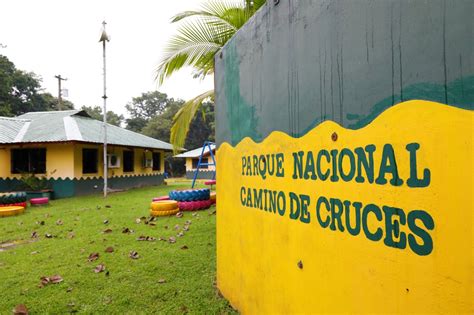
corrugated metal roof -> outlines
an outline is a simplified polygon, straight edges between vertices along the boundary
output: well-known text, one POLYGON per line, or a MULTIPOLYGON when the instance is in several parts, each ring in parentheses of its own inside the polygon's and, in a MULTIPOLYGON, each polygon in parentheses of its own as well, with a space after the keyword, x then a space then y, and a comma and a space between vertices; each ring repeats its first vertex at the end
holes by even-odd
MULTIPOLYGON (((6 118, 0 117, 0 143, 25 143, 48 142, 80 141, 94 143, 103 143, 103 127, 102 122, 89 117, 86 112, 78 110, 70 110, 68 111, 36 112, 32 112, 24 114, 15 118, 6 118)), ((112 145, 117 145, 172 150, 172 145, 168 143, 137 133, 115 126, 108 124, 107 129, 108 143, 112 145)))
MULTIPOLYGON (((188 151, 174 156, 176 158, 196 158, 200 156, 202 151, 202 147, 200 147, 193 150, 188 151)), ((204 155, 210 154, 209 153, 209 148, 207 145, 205 148, 204 155)), ((216 145, 212 144, 210 146, 213 152, 215 152, 216 145)))
POLYGON ((25 125, 29 122, 29 120, 21 119, 10 118, 4 117, 0 117, 0 143, 8 143, 14 141, 16 137, 20 132, 25 125))

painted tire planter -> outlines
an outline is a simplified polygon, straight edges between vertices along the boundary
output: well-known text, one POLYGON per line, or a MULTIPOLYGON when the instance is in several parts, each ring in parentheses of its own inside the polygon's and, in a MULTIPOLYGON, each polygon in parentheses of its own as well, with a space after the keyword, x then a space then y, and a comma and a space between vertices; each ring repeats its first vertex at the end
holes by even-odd
POLYGON ((216 202, 216 192, 211 192, 210 195, 210 199, 212 202, 212 204, 215 204, 216 202))
POLYGON ((0 205, 0 208, 9 207, 20 207, 27 208, 27 202, 20 202, 18 203, 8 204, 4 204, 0 205))
POLYGON ((157 201, 170 200, 170 197, 168 196, 162 196, 158 197, 152 199, 153 202, 157 201))
POLYGON ((205 181, 204 184, 207 185, 215 185, 216 184, 216 180, 208 180, 210 181, 205 181))
POLYGON ((154 217, 163 216, 169 216, 177 214, 180 210, 177 208, 173 210, 161 211, 156 211, 150 210, 150 215, 154 217))
POLYGON ((210 200, 203 200, 199 201, 190 201, 180 202, 178 203, 179 207, 180 210, 185 211, 191 211, 208 209, 212 204, 212 201, 210 200))
POLYGON ((169 195, 170 199, 182 202, 192 201, 209 200, 210 196, 210 190, 208 189, 189 189, 187 190, 175 190, 170 192, 169 195))
POLYGON ((5 193, 0 193, 0 204, 6 205, 26 202, 27 198, 27 196, 26 192, 9 192, 5 193))
POLYGON ((173 200, 160 200, 162 201, 158 201, 152 202, 150 207, 152 211, 168 211, 178 209, 178 202, 173 200))
POLYGON ((12 216, 20 214, 24 212, 24 207, 14 206, 10 207, 1 207, 0 210, 0 217, 12 216))
POLYGON ((45 197, 41 198, 34 198, 30 199, 30 202, 32 206, 41 205, 45 205, 49 203, 49 198, 45 197))

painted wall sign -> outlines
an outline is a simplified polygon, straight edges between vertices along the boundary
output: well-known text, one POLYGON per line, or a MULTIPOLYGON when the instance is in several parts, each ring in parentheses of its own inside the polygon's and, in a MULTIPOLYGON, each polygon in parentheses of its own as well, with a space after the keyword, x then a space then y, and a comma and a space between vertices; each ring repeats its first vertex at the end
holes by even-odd
POLYGON ((426 101, 409 101, 395 106, 385 111, 369 125, 359 130, 348 130, 331 121, 324 122, 301 138, 293 138, 282 132, 274 132, 259 144, 246 137, 235 148, 225 142, 218 150, 218 202, 217 240, 218 286, 231 303, 244 313, 268 313, 385 312, 474 313, 474 283, 473 130, 474 116, 472 111, 426 101))

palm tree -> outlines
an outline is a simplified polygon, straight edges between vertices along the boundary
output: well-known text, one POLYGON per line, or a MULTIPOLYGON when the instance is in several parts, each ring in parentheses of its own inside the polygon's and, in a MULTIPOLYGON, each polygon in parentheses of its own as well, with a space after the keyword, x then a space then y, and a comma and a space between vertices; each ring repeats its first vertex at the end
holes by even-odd
MULTIPOLYGON (((156 71, 156 78, 160 85, 175 72, 186 66, 191 66, 194 70, 193 74, 195 78, 204 78, 214 72, 214 56, 225 44, 250 18, 265 2, 265 0, 209 0, 202 5, 200 10, 183 12, 173 17, 171 23, 180 23, 177 33, 170 39, 165 49, 163 57, 156 71)), ((170 141, 176 149, 183 147, 191 122, 204 101, 214 97, 214 91, 210 90, 187 101, 174 117, 171 132, 170 141)))

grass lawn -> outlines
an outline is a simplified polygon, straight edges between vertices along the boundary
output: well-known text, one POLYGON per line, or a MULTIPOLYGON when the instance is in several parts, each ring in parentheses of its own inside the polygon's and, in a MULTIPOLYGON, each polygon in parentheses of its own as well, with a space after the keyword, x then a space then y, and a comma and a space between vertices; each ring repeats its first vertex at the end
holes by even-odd
POLYGON ((182 218, 173 217, 157 218, 155 226, 143 222, 137 223, 136 219, 148 215, 148 208, 152 197, 164 195, 171 189, 189 187, 189 183, 176 183, 166 186, 143 188, 112 194, 106 201, 99 195, 56 200, 46 207, 29 208, 25 214, 13 217, 0 218, 0 245, 14 241, 27 241, 0 251, 0 314, 10 313, 17 304, 25 304, 31 313, 155 313, 178 314, 187 313, 214 314, 234 312, 226 300, 219 296, 215 287, 216 251, 214 207, 206 211, 186 212, 182 218), (64 279, 58 284, 49 283, 40 289, 41 277, 59 275, 64 279), (156 241, 136 241, 140 235, 156 237, 156 241), (105 264, 105 271, 96 274, 93 270, 100 264, 105 264), (192 221, 182 237, 176 236, 182 231, 187 220, 192 221), (99 258, 91 262, 87 259, 91 253, 99 253, 99 258), (175 237, 177 242, 159 241, 160 237, 164 238, 175 237), (133 250, 139 254, 139 259, 133 259, 128 256, 133 250), (130 234, 122 233, 124 227, 135 231, 130 234), (106 247, 113 247, 113 253, 105 252, 106 247), (38 238, 32 238, 32 232, 37 232, 38 238))

